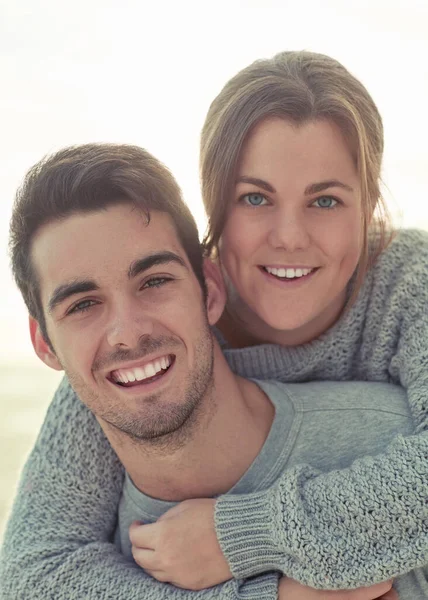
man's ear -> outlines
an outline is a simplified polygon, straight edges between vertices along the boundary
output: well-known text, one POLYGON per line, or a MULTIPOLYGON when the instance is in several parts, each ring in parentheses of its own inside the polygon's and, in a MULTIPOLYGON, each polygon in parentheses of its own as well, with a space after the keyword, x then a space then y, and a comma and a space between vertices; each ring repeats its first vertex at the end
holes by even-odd
POLYGON ((56 370, 63 370, 62 366, 44 338, 41 331, 40 326, 37 320, 30 316, 29 319, 29 326, 31 339, 33 347, 38 357, 48 366, 56 370))
POLYGON ((215 325, 222 315, 226 302, 226 291, 223 277, 220 268, 217 264, 206 258, 204 261, 204 273, 207 289, 207 298, 206 303, 208 320, 210 325, 215 325))

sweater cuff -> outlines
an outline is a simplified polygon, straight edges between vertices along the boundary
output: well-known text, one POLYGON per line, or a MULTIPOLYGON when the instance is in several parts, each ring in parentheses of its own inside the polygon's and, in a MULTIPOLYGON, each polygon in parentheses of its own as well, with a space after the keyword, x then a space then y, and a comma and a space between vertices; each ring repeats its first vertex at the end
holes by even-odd
POLYGON ((278 588, 280 573, 270 572, 256 577, 247 579, 240 583, 237 596, 237 600, 278 600, 278 588))
POLYGON ((234 578, 245 578, 270 571, 278 571, 283 572, 284 564, 284 554, 279 552, 275 542, 271 524, 274 518, 274 508, 272 504, 272 491, 266 491, 248 495, 225 495, 218 498, 215 507, 215 523, 217 538, 234 578))

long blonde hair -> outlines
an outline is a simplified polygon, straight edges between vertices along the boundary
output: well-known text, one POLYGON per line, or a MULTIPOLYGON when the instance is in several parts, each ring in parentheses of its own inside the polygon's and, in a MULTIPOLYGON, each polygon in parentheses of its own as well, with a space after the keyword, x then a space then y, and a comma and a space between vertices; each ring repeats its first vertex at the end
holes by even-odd
POLYGON ((392 233, 389 216, 380 189, 380 178, 383 150, 383 125, 378 109, 365 87, 337 61, 325 55, 304 51, 287 51, 278 54, 271 59, 259 60, 242 70, 229 81, 211 104, 201 133, 200 162, 200 171, 202 195, 209 222, 204 241, 206 253, 211 255, 216 251, 227 217, 241 151, 248 136, 256 124, 269 117, 281 117, 298 125, 309 121, 327 120, 335 123, 341 130, 352 154, 359 175, 361 188, 363 245, 355 279, 353 299, 361 286, 367 271, 390 240, 392 233))

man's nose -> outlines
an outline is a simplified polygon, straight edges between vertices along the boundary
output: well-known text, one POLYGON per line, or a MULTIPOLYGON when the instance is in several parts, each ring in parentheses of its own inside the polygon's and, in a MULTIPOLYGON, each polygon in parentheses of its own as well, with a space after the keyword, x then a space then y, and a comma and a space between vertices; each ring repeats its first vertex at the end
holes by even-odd
POLYGON ((153 321, 151 317, 142 311, 137 309, 132 303, 126 303, 112 310, 107 333, 107 341, 112 348, 118 346, 132 348, 136 347, 142 336, 151 336, 153 332, 153 321))

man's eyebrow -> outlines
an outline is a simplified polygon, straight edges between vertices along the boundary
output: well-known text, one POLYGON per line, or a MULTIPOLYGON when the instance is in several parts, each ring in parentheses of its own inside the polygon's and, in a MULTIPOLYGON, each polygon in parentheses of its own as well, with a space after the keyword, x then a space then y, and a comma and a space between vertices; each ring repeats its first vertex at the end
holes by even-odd
POLYGON ((74 295, 81 293, 98 290, 99 286, 92 280, 76 280, 72 282, 60 285, 55 289, 50 298, 48 304, 48 312, 52 313, 54 309, 66 299, 74 295))
POLYGON ((163 252, 155 253, 140 259, 135 260, 130 266, 128 273, 128 278, 131 279, 154 266, 165 265, 171 263, 175 263, 187 269, 188 268, 184 260, 178 255, 169 251, 165 251, 163 252))
POLYGON ((334 180, 328 180, 311 184, 305 188, 305 195, 310 195, 325 191, 330 188, 335 187, 341 188, 347 191, 352 192, 354 191, 352 187, 338 180, 332 179, 334 180))

